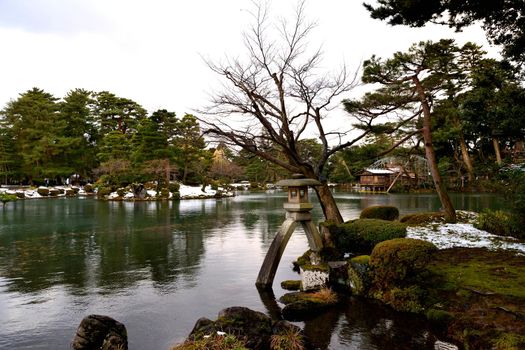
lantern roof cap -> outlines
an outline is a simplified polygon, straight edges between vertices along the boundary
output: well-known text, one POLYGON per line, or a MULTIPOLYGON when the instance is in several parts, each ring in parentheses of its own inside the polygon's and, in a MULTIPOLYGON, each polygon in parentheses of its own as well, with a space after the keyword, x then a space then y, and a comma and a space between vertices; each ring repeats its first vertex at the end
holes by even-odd
POLYGON ((303 176, 305 175, 299 174, 293 174, 291 179, 284 179, 277 182, 276 183, 277 186, 287 186, 287 187, 291 186, 295 187, 302 186, 318 186, 322 184, 318 180, 311 178, 307 178, 303 176))

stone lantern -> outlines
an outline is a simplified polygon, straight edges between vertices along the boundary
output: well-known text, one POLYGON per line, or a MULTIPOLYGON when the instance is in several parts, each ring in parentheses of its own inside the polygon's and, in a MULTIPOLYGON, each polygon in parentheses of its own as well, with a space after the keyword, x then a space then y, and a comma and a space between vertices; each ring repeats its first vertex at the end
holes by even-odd
POLYGON ((272 286, 273 280, 282 255, 289 240, 298 223, 302 226, 306 234, 310 248, 314 254, 319 252, 322 248, 322 239, 316 226, 312 221, 312 217, 310 212, 314 205, 308 200, 308 187, 322 185, 319 181, 309 178, 305 178, 300 174, 296 174, 293 178, 278 181, 276 185, 288 188, 288 200, 283 206, 286 212, 286 218, 281 226, 270 247, 265 258, 257 279, 256 285, 265 288, 272 286))

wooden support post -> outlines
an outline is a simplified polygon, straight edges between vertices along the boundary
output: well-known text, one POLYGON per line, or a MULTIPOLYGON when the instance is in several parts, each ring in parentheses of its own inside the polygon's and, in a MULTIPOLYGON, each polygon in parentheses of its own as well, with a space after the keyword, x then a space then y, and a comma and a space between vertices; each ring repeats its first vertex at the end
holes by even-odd
MULTIPOLYGON (((292 213, 283 223, 273 241, 268 251, 260 270, 256 283, 257 286, 263 288, 271 288, 272 286, 276 271, 280 262, 282 255, 291 236, 296 227, 298 222, 300 222, 306 234, 310 248, 314 253, 319 253, 323 246, 321 237, 317 228, 311 220, 312 219, 302 220, 296 220, 296 213, 292 213)), ((311 216, 309 215, 306 217, 311 218, 311 216)), ((303 214, 309 214, 310 213, 300 213, 303 214)))
POLYGON ((272 286, 276 271, 287 243, 297 224, 297 222, 292 218, 287 218, 283 223, 273 241, 267 253, 258 275, 256 283, 257 286, 265 288, 272 286))

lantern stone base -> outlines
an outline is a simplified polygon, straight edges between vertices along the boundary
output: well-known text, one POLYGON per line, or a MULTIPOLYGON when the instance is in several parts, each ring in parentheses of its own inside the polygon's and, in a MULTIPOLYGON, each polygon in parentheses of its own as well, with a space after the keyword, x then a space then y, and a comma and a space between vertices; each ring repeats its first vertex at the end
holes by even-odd
POLYGON ((326 287, 329 280, 329 271, 326 266, 320 265, 317 266, 313 265, 305 266, 300 268, 301 278, 303 291, 306 291, 320 289, 326 287))

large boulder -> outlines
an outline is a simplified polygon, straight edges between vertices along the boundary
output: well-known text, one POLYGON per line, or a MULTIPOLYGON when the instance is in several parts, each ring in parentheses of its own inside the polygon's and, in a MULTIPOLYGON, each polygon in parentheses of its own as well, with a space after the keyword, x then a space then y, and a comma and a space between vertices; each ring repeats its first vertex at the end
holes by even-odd
MULTIPOLYGON (((218 334, 222 336, 233 335, 238 339, 242 339, 245 347, 249 349, 266 350, 271 348, 271 342, 278 343, 285 346, 285 342, 293 335, 302 342, 304 343, 302 332, 299 328, 285 321, 274 321, 263 313, 244 307, 235 306, 221 310, 218 315, 217 320, 213 321, 206 318, 202 318, 197 321, 185 344, 188 344, 188 350, 200 340, 212 338, 218 334)), ((174 349, 186 349, 183 344, 174 349)))
POLYGON ((76 334, 72 342, 71 347, 76 350, 128 350, 127 337, 127 332, 124 325, 110 317, 101 315, 89 315, 83 319, 77 329, 76 334))

